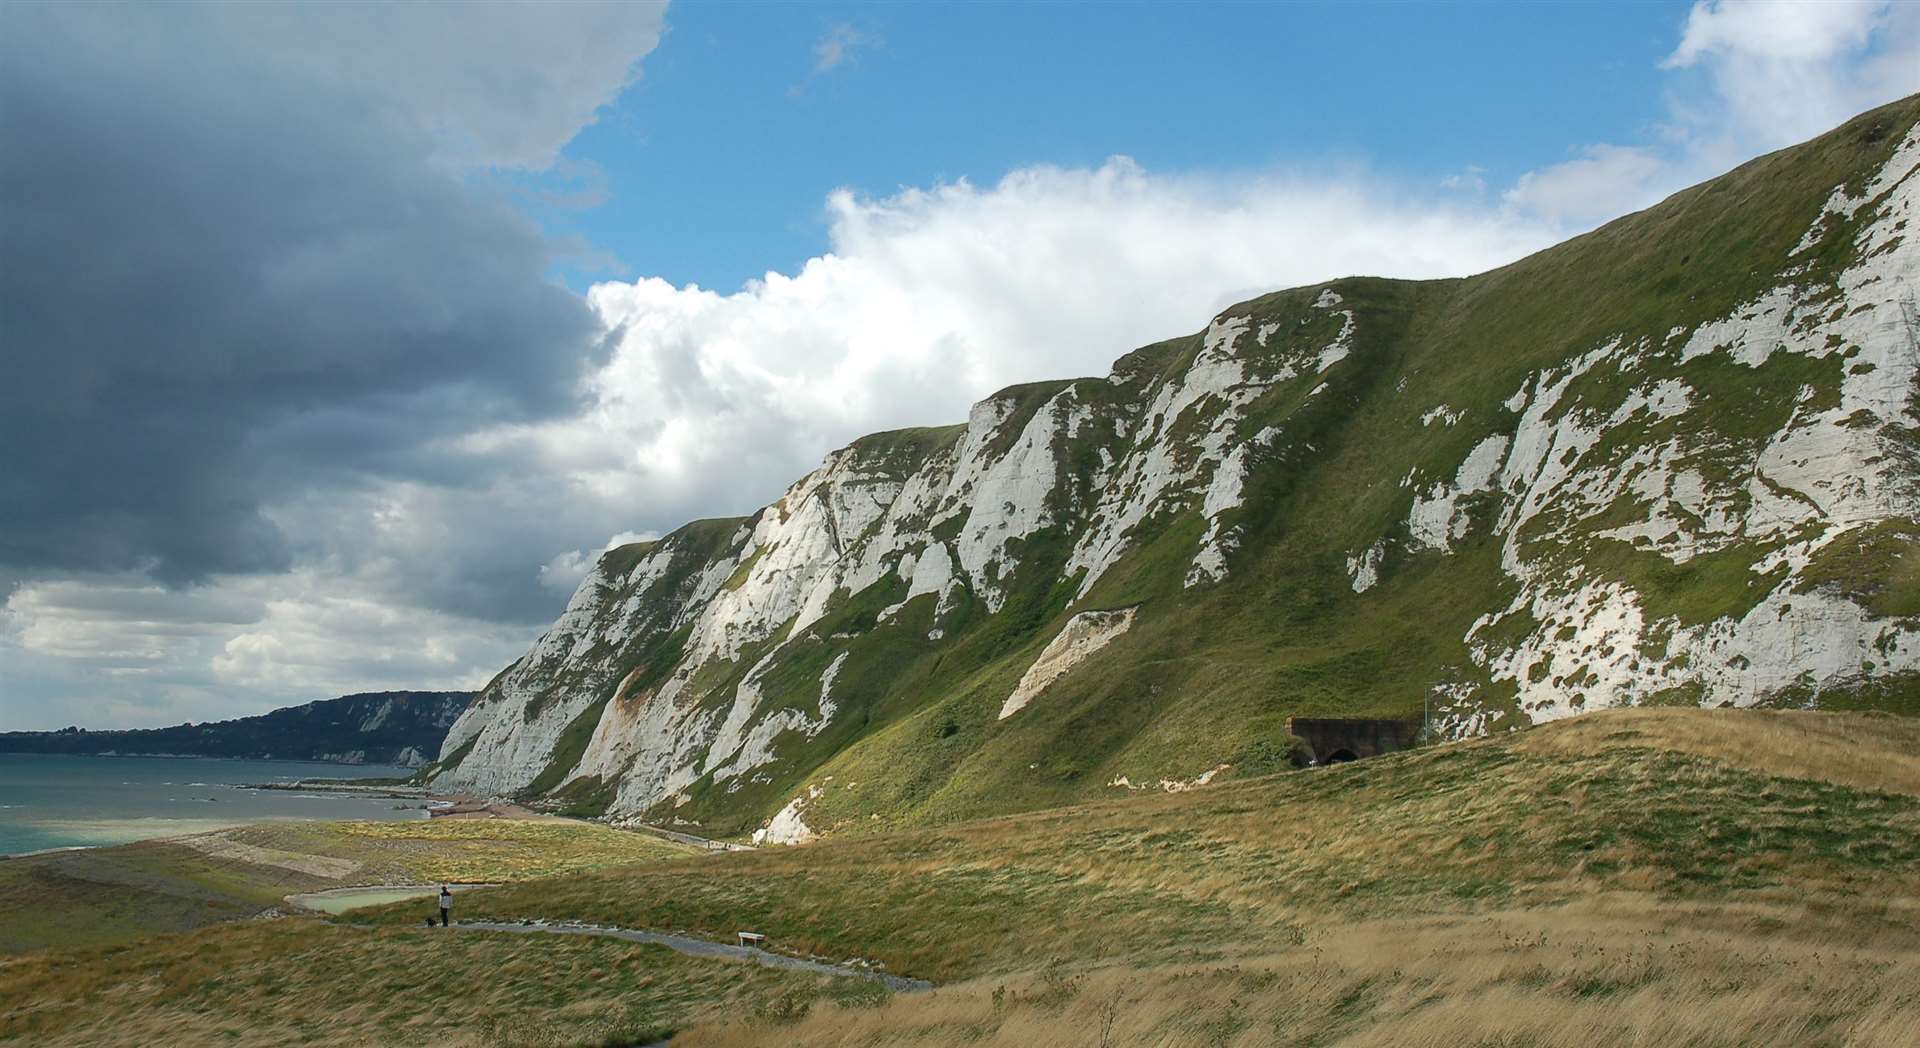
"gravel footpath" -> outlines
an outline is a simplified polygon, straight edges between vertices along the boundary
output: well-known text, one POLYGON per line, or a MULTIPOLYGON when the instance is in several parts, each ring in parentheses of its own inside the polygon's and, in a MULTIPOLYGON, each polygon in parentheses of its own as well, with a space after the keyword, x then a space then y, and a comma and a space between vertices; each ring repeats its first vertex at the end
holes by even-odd
POLYGON ((744 960, 763 965, 835 976, 863 978, 877 981, 895 991, 922 991, 933 987, 930 981, 901 977, 854 966, 838 965, 792 957, 763 950, 676 935, 602 926, 569 923, 456 921, 453 928, 514 933, 543 933, 597 936, 665 946, 682 953, 694 956, 744 960))

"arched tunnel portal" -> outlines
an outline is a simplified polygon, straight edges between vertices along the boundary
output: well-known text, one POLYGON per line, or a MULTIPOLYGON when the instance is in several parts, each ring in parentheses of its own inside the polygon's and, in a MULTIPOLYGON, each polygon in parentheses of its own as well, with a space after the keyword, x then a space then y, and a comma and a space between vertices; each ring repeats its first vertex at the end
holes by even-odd
POLYGON ((1317 718, 1295 717, 1288 720, 1288 732, 1303 740, 1312 751, 1316 763, 1324 765, 1361 759, 1411 748, 1418 739, 1422 725, 1421 719, 1361 718, 1317 718))

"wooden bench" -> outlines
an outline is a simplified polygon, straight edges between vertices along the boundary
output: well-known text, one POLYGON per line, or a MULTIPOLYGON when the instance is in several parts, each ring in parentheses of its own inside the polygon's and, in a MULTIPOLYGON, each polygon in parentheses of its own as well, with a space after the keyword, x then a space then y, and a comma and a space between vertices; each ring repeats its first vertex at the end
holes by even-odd
POLYGON ((739 945, 744 948, 758 949, 763 948, 766 937, 764 934, 746 931, 737 932, 739 945))

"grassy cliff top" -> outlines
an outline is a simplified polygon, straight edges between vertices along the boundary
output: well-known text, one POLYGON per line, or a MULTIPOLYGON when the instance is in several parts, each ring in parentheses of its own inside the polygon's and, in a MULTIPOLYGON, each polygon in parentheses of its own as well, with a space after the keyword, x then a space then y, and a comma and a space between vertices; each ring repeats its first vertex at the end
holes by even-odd
MULTIPOLYGON (((369 928, 308 918, 228 924, 124 947, 73 947, 0 960, 0 1043, 78 1044, 131 1035, 334 1045, 403 1040, 463 1045, 630 1044, 673 1031, 676 1045, 1265 1045, 1270 1043, 1578 1046, 1602 1043, 1903 1045, 1920 1011, 1920 724, 1875 714, 1642 710, 1600 713, 1519 733, 1339 766, 912 832, 564 875, 462 895, 460 918, 546 917, 728 938, 741 927, 767 932, 775 949, 836 959, 864 957, 948 983, 931 994, 889 997, 868 985, 699 961, 614 941, 420 929, 417 905, 355 913, 392 926, 369 928)), ((242 843, 293 850, 285 829, 242 843)), ((366 848, 347 830, 327 850, 366 848)))
MULTIPOLYGON (((577 919, 722 937, 751 926, 797 952, 878 957, 899 973, 944 980, 1037 966, 1052 957, 1114 956, 1163 961, 1192 951, 1244 949, 1294 937, 1301 926, 1322 921, 1558 904, 1608 891, 1644 892, 1675 899, 1801 898, 1873 906, 1920 889, 1920 725, 1883 715, 1651 709, 1600 713, 1520 733, 1174 793, 1124 795, 1111 801, 922 830, 539 881, 472 894, 467 911, 502 918, 577 919)), ((414 916, 402 906, 383 919, 404 923, 414 916)))

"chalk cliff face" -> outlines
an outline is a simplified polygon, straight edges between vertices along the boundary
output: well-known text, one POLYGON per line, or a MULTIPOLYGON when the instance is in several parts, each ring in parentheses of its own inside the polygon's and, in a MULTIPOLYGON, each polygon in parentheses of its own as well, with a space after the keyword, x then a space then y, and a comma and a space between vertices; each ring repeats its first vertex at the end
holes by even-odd
POLYGON ((1196 335, 1131 352, 1106 377, 1012 387, 976 405, 964 426, 875 434, 837 452, 753 517, 693 523, 660 540, 609 551, 534 650, 499 676, 452 728, 434 770, 436 784, 551 797, 580 807, 780 840, 1029 807, 1098 794, 1114 782, 1175 782, 1276 768, 1288 715, 1431 713, 1438 730, 1462 736, 1624 703, 1867 705, 1920 711, 1920 166, 1920 102, 1910 98, 1512 266, 1465 280, 1411 282, 1358 278, 1272 294, 1224 311, 1196 335))

